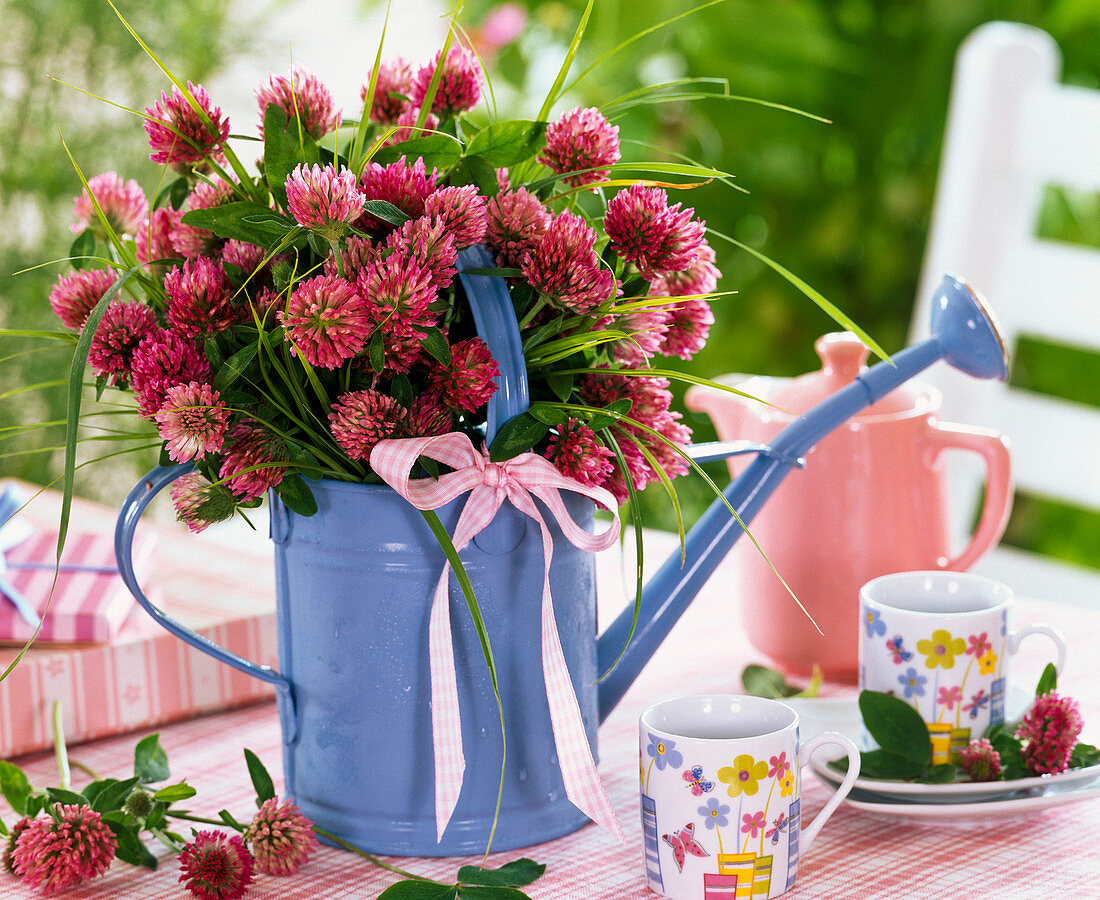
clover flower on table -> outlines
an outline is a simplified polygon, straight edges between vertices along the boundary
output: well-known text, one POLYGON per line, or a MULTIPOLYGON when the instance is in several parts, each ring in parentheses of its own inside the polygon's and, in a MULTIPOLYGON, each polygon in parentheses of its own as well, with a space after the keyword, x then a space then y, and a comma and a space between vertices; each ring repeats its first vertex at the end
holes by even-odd
POLYGON ((313 822, 300 812, 299 808, 289 799, 281 803, 274 797, 264 801, 246 829, 242 836, 253 857, 256 870, 264 874, 282 876, 294 875, 318 848, 319 844, 313 828, 313 822))
POLYGON ((201 900, 237 900, 244 895, 253 881, 253 860, 241 837, 218 831, 203 830, 197 832, 192 841, 187 844, 177 857, 181 872, 178 881, 185 886, 190 893, 201 900))
POLYGON ((114 834, 98 813, 85 805, 55 804, 47 816, 21 820, 10 855, 11 869, 28 888, 40 888, 47 895, 81 884, 106 872, 113 860, 117 844, 114 834))

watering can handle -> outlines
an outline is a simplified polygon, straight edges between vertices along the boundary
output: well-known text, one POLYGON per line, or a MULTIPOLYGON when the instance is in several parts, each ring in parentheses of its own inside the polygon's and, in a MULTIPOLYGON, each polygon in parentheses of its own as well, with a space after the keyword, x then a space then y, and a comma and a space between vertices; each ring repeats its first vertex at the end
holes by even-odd
POLYGON ((294 741, 297 731, 297 718, 295 714, 293 686, 289 679, 269 666, 257 664, 225 648, 174 619, 151 602, 141 589, 133 569, 132 546, 135 531, 142 514, 154 496, 178 478, 192 470, 191 463, 173 466, 159 466, 153 469, 135 485, 123 503, 115 529, 115 550, 118 569, 125 585, 149 615, 172 634, 217 660, 275 686, 279 696, 279 711, 284 734, 288 742, 294 741))
POLYGON ((517 318, 505 279, 501 277, 466 273, 471 270, 496 268, 495 259, 484 245, 476 245, 459 251, 457 265, 460 280, 472 312, 478 334, 485 342, 501 373, 494 379, 498 388, 488 402, 486 442, 490 444, 498 431, 511 418, 526 411, 530 405, 526 365, 517 318))

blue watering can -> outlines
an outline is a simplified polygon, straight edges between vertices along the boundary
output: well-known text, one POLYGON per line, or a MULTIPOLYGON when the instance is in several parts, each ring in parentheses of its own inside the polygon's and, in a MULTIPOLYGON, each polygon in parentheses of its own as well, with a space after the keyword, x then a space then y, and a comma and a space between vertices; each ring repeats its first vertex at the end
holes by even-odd
MULTIPOLYGON (((279 670, 257 665, 182 625, 147 600, 134 575, 130 547, 139 518, 154 495, 191 467, 156 468, 134 487, 122 507, 116 530, 116 554, 123 579, 143 607, 169 631, 213 657, 276 686, 284 747, 285 794, 322 828, 369 852, 416 856, 466 855, 483 852, 493 822, 504 750, 497 707, 478 637, 454 580, 451 586, 451 617, 466 769, 457 805, 441 840, 436 835, 427 620, 431 596, 446 558, 418 511, 388 487, 322 480, 312 484, 319 510, 312 518, 295 515, 271 493, 271 536, 275 546, 279 670)), ((940 359, 975 377, 1005 379, 1008 361, 994 321, 976 294, 959 280, 946 276, 935 297, 930 338, 876 365, 781 432, 769 446, 747 446, 740 441, 694 446, 690 453, 699 463, 750 451, 758 455, 687 534, 683 563, 676 552, 643 589, 635 634, 610 674, 595 684, 624 649, 634 614, 629 607, 597 639, 594 556, 573 546, 547 517, 555 540, 550 578, 559 635, 590 746, 595 754, 597 725, 606 717, 743 531, 726 502, 748 523, 784 477, 830 430, 940 359)), ((507 504, 461 554, 484 617, 497 668, 506 728, 507 764, 494 849, 506 850, 551 840, 589 821, 566 797, 555 748, 539 652, 543 554, 539 529, 507 504)), ((478 329, 501 368, 498 390, 490 402, 487 439, 528 405, 526 373, 512 301, 501 279, 461 272, 478 329)), ((592 531, 594 506, 585 498, 563 493, 573 519, 592 531)), ((484 247, 461 252, 460 271, 494 264, 484 247)), ((465 497, 436 511, 452 534, 465 497)))

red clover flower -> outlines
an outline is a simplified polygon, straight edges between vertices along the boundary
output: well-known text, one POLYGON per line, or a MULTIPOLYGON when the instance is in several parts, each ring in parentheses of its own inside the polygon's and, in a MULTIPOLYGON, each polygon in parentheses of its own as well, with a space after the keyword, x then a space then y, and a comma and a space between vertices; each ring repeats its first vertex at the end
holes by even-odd
POLYGON ((48 816, 31 820, 20 830, 11 855, 12 869, 29 888, 41 887, 46 895, 77 885, 103 874, 110 866, 118 844, 111 830, 102 820, 99 813, 84 805, 56 805, 50 810, 48 816))
POLYGON ((236 900, 244 895, 252 881, 253 861, 240 836, 214 831, 198 831, 191 842, 177 856, 181 871, 178 881, 186 886, 192 895, 203 900, 236 900))

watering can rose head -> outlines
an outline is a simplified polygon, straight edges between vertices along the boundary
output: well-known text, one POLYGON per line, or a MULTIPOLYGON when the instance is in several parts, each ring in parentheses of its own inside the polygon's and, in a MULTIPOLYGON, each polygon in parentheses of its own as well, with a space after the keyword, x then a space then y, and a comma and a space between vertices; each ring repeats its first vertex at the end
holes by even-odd
POLYGON ((363 85, 361 120, 345 120, 323 82, 305 70, 268 78, 256 89, 263 154, 251 174, 231 149, 229 122, 202 86, 179 82, 144 111, 151 161, 168 169, 167 187, 150 203, 137 182, 109 172, 87 179, 74 205, 74 271, 60 276, 48 299, 65 327, 79 331, 98 387, 132 392, 140 416, 157 430, 165 458, 195 467, 173 490, 178 516, 196 531, 275 490, 296 511, 310 513, 313 500, 303 477, 372 482, 370 452, 381 440, 460 432, 491 443, 496 460, 532 450, 584 485, 608 488, 620 503, 649 482, 683 474, 690 431, 672 409, 668 379, 649 373, 656 355, 690 358, 703 346, 713 319, 710 307, 719 274, 702 222, 660 188, 632 180, 607 199, 612 169, 621 159, 618 131, 598 109, 574 109, 548 121, 488 121, 476 114, 484 75, 474 53, 458 45, 419 68, 401 59, 382 63, 363 85))

